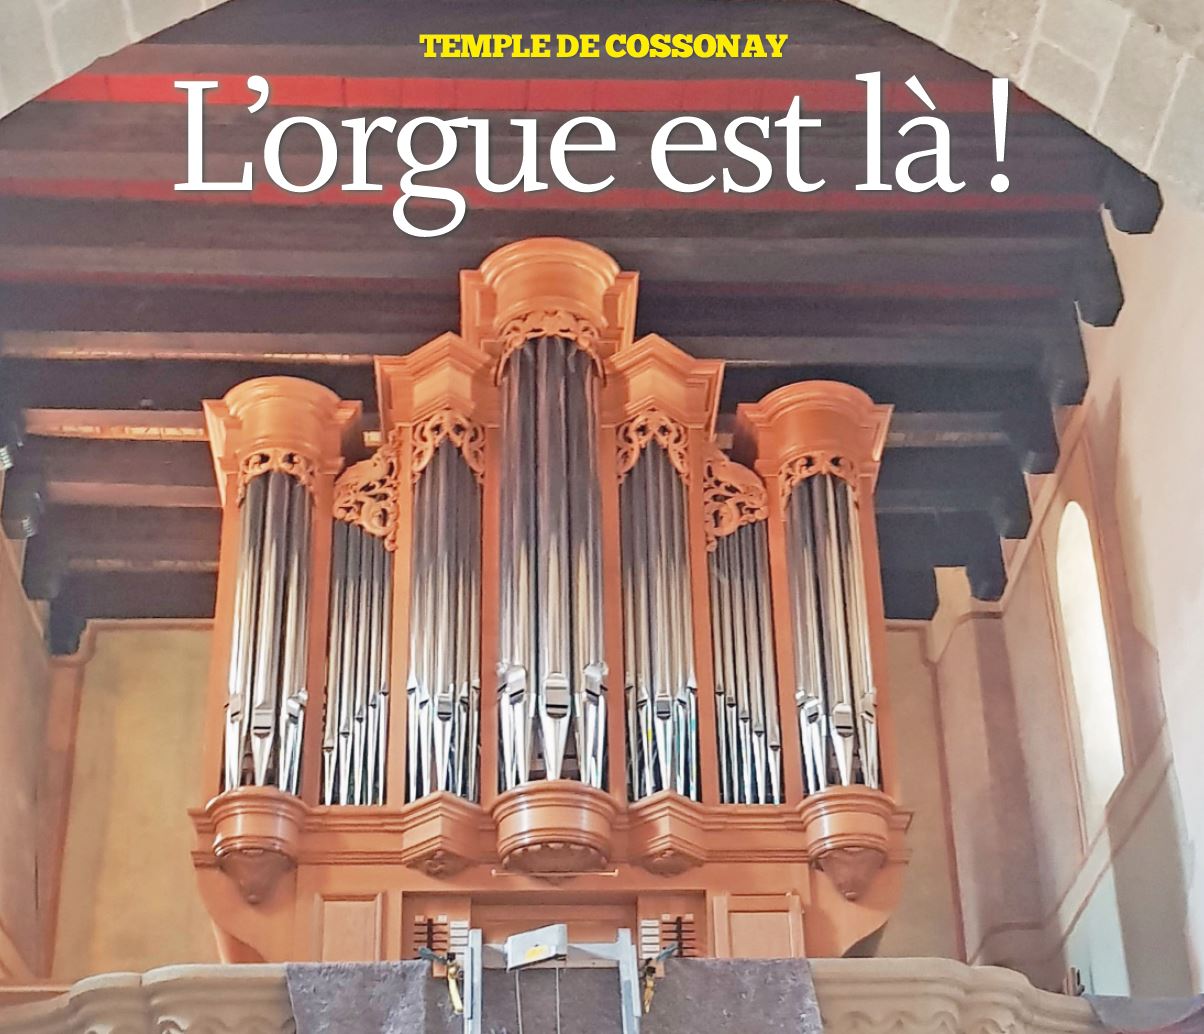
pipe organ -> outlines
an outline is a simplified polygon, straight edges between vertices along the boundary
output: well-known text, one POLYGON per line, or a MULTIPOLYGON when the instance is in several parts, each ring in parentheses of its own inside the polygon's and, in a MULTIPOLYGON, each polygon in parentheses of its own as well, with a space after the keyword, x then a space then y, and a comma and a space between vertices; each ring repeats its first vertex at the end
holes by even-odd
POLYGON ((839 955, 883 925, 897 900, 907 856, 891 732, 872 494, 890 412, 847 384, 806 381, 739 408, 729 433, 716 430, 723 362, 693 358, 660 336, 633 337, 637 279, 589 244, 535 238, 504 247, 461 276, 461 327, 406 355, 376 359, 380 432, 361 431, 359 406, 301 379, 262 377, 205 406, 224 512, 214 652, 194 864, 224 957, 231 961, 410 958, 421 946, 447 948, 469 924, 496 938, 547 921, 567 921, 591 941, 632 926, 649 956, 677 938, 693 952, 716 955, 839 955))

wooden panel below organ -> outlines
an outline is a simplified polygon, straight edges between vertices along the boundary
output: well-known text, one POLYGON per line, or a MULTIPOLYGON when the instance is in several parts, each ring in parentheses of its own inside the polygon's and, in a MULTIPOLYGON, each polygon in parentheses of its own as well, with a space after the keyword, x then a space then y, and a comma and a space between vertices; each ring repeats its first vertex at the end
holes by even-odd
POLYGON ((714 911, 716 954, 721 956, 751 958, 777 958, 800 957, 805 955, 801 902, 796 894, 779 895, 720 895, 716 897, 714 911))
POLYGON ((386 905, 384 893, 375 895, 319 896, 317 903, 318 918, 317 929, 317 954, 322 962, 355 962, 378 961, 384 958, 384 916, 386 905))

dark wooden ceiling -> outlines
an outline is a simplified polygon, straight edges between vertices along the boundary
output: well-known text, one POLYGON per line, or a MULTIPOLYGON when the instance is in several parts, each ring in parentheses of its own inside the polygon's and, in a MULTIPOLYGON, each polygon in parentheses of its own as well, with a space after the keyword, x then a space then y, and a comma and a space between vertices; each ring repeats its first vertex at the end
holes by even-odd
MULTIPOLYGON (((404 353, 458 323, 457 273, 509 240, 546 233, 589 239, 641 274, 638 332, 659 332, 695 355, 728 359, 723 410, 791 381, 818 376, 848 380, 896 408, 877 499, 889 615, 925 619, 935 607, 934 566, 966 565, 976 595, 995 599, 1005 587, 1000 538, 1024 536, 1030 519, 1024 474, 1051 470, 1057 458, 1054 408, 1079 401, 1087 381, 1077 318, 1109 324, 1123 302, 1100 222, 1101 204, 1126 231, 1147 232, 1158 212, 1157 189, 1068 123, 1014 94, 1008 137, 1008 194, 988 190, 996 164, 988 77, 923 42, 834 0, 771 4, 687 2, 635 5, 294 0, 237 0, 103 61, 0 122, 0 408, 26 422, 6 500, 9 530, 35 489, 47 505, 29 549, 26 589, 52 601, 54 646, 66 650, 86 617, 190 617, 212 613, 219 514, 199 405, 248 377, 281 372, 313 378, 374 410, 372 356, 404 353), (499 178, 517 154, 510 115, 538 117, 543 140, 572 112, 603 112, 619 137, 615 188, 588 198, 564 193, 479 195, 453 235, 421 241, 401 234, 388 216, 395 193, 289 195, 265 185, 251 195, 173 193, 184 171, 185 119, 175 78, 219 77, 225 103, 211 107, 206 129, 210 176, 233 176, 285 114, 311 114, 332 126, 357 114, 479 113, 495 119, 499 178), (796 91, 825 127, 805 139, 807 170, 831 185, 807 196, 785 190, 782 143, 770 143, 776 179, 762 195, 674 194, 655 185, 646 156, 653 131, 675 112, 701 113, 720 128, 738 113, 780 114, 796 91), (416 36, 427 31, 650 31, 789 31, 786 57, 771 64, 689 61, 433 61, 421 59, 416 36), (857 73, 878 69, 888 82, 885 157, 906 154, 895 130, 922 109, 899 84, 918 74, 952 128, 959 194, 857 193, 865 138, 857 73), (265 74, 274 84, 273 105, 249 116, 246 75, 265 74)), ((289 135, 285 163, 299 178, 317 162, 311 139, 289 135)), ((394 185, 404 168, 385 142, 371 152, 373 177, 394 185)), ((468 150, 439 177, 455 186, 471 183, 468 150)), ((678 169, 716 171, 710 158, 691 156, 678 169)))

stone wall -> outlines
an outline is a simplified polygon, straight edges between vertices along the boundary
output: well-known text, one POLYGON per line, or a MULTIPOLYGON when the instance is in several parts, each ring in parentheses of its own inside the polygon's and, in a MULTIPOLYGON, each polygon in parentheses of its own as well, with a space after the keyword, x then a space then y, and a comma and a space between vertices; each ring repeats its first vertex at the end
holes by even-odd
POLYGON ((1027 93, 1107 145, 1127 161, 1197 206, 1204 206, 1204 7, 1195 0, 908 0, 848 0, 856 6, 895 23, 975 65, 1012 80, 1027 93))
MULTIPOLYGON (((977 66, 1007 77, 1041 102, 1097 137, 1128 161, 1197 206, 1204 206, 1204 7, 1193 0, 845 0, 938 45, 977 66)), ((0 6, 0 114, 6 113, 101 57, 224 1, 218 0, 5 0, 0 6)))

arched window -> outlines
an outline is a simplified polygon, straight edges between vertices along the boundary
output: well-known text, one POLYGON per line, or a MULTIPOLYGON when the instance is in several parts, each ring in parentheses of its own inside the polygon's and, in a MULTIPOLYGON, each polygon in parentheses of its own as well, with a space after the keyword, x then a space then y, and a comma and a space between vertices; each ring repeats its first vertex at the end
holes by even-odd
POLYGON ((1081 506, 1071 501, 1063 511, 1058 534, 1056 555, 1057 591, 1063 633, 1079 727, 1084 805, 1089 825, 1094 828, 1101 821, 1108 801, 1124 775, 1124 757, 1109 643, 1095 553, 1087 517, 1081 506))

